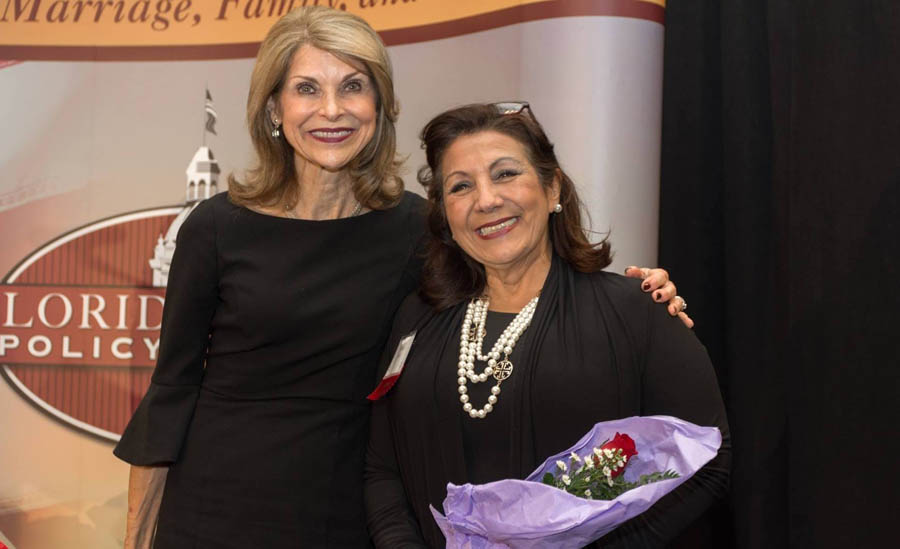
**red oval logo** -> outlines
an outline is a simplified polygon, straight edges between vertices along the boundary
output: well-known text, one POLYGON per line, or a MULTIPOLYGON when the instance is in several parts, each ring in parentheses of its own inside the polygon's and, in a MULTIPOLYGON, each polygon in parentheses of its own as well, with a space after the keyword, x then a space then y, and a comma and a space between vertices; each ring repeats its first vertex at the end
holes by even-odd
POLYGON ((168 268, 176 231, 194 204, 184 206, 143 210, 95 222, 54 239, 21 261, 0 283, 0 363, 4 377, 18 393, 54 419, 103 439, 117 441, 148 387, 159 344, 159 332, 168 268))

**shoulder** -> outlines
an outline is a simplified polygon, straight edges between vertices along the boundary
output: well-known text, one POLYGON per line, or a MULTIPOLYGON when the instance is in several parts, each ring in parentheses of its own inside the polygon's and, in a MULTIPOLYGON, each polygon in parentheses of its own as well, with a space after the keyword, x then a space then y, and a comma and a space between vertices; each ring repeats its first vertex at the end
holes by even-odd
POLYGON ((214 199, 212 198, 200 202, 192 207, 186 206, 173 222, 173 225, 179 226, 177 234, 178 241, 181 242, 190 238, 195 238, 200 234, 208 233, 213 229, 214 217, 213 209, 209 203, 214 199))
POLYGON ((425 223, 427 208, 427 200, 414 193, 405 191, 399 203, 395 206, 387 210, 378 213, 378 223, 384 230, 401 232, 406 238, 400 239, 416 247, 423 237, 426 227, 425 223))
POLYGON ((368 218, 377 219, 379 224, 387 222, 393 225, 400 224, 411 227, 423 227, 424 223, 425 215, 427 211, 427 201, 419 195, 405 190, 397 204, 384 210, 377 210, 361 217, 368 218))
POLYGON ((427 206, 427 200, 419 194, 408 191, 404 191, 402 198, 400 203, 407 205, 412 209, 424 210, 427 206))
POLYGON ((598 308, 608 311, 613 314, 606 316, 607 320, 619 323, 634 341, 643 341, 651 331, 652 317, 655 313, 666 315, 665 308, 656 304, 648 293, 641 291, 641 280, 605 271, 600 271, 592 273, 584 273, 580 275, 585 281, 589 281, 595 302, 598 308))
POLYGON ((232 203, 227 192, 221 192, 207 199, 200 201, 195 210, 195 211, 199 210, 204 212, 208 212, 208 215, 213 215, 225 212, 239 210, 241 207, 232 203))
POLYGON ((215 231, 216 227, 220 219, 226 219, 228 215, 232 215, 243 208, 232 203, 225 192, 215 195, 198 203, 190 210, 179 231, 179 236, 183 233, 187 235, 198 232, 202 232, 215 231))
POLYGON ((399 202, 395 206, 383 211, 384 214, 404 219, 412 219, 423 220, 427 209, 427 201, 419 195, 405 190, 399 202))
POLYGON ((223 192, 201 201, 192 209, 184 225, 192 225, 212 223, 217 218, 230 211, 234 211, 240 207, 233 204, 228 197, 227 193, 223 192))
POLYGON ((424 226, 424 221, 427 211, 427 200, 415 193, 408 191, 404 191, 404 194, 399 204, 396 208, 405 215, 412 221, 420 223, 424 226))
POLYGON ((652 302, 649 295, 641 290, 641 279, 629 277, 615 273, 604 271, 598 271, 593 273, 585 273, 581 276, 587 277, 594 286, 602 291, 614 305, 630 308, 638 307, 645 310, 648 302, 652 302))
POLYGON ((648 292, 641 291, 641 280, 609 272, 588 273, 594 284, 595 292, 598 296, 598 301, 606 300, 606 305, 611 308, 630 333, 639 341, 652 342, 670 342, 674 340, 696 340, 696 335, 677 318, 669 315, 665 304, 656 303, 648 292))

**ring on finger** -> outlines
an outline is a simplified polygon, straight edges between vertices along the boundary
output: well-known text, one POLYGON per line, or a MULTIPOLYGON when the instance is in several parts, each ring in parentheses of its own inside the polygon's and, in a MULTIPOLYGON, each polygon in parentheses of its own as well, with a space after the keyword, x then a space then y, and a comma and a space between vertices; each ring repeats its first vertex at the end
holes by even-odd
POLYGON ((680 301, 681 305, 680 306, 680 312, 682 312, 686 311, 687 307, 687 303, 685 299, 681 296, 676 294, 675 299, 681 300, 680 301))

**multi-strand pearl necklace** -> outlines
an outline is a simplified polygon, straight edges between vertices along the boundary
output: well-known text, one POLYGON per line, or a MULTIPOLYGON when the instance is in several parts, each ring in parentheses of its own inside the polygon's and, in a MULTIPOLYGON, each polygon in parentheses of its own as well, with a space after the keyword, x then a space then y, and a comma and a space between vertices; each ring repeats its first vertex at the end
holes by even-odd
POLYGON ((493 406, 497 403, 501 384, 512 373, 513 365, 509 358, 517 341, 528 327, 531 321, 540 296, 536 296, 521 310, 503 332, 488 354, 482 354, 483 340, 486 333, 485 324, 489 303, 487 296, 474 299, 468 305, 462 327, 458 368, 458 385, 459 399, 463 406, 463 410, 473 418, 483 418, 493 410, 493 406), (497 382, 490 390, 491 394, 488 398, 488 402, 480 409, 475 409, 469 401, 467 382, 478 383, 487 381, 490 376, 497 382), (474 363, 476 356, 479 361, 488 362, 482 373, 475 374, 474 363))

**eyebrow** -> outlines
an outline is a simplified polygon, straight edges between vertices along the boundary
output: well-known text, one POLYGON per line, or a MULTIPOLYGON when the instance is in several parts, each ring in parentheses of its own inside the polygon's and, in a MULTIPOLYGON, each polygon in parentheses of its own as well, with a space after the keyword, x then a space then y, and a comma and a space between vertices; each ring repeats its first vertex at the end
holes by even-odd
MULTIPOLYGON (((311 76, 299 75, 293 75, 289 76, 288 80, 302 79, 317 84, 319 83, 317 79, 311 76)), ((347 75, 342 78, 341 82, 344 82, 356 76, 365 75, 362 71, 355 71, 347 75)))
MULTIPOLYGON (((501 157, 493 161, 489 166, 489 170, 493 170, 496 166, 502 162, 507 161, 511 161, 517 165, 521 167, 521 162, 517 159, 513 157, 501 157)), ((444 177, 444 184, 453 176, 458 174, 463 175, 469 175, 463 170, 458 170, 451 173, 444 177)))

